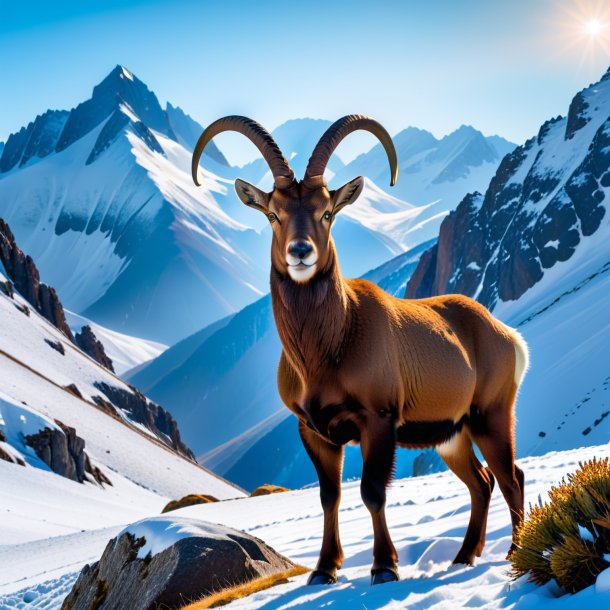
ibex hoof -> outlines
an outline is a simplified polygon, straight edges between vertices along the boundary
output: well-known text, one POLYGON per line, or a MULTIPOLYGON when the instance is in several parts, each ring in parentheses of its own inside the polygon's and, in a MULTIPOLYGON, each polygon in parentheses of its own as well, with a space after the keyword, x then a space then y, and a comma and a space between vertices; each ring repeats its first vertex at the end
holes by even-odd
POLYGON ((380 568, 375 568, 371 570, 371 585, 386 584, 384 583, 398 581, 399 579, 397 568, 382 567, 380 568))
POLYGON ((307 582, 307 586, 318 585, 329 585, 337 583, 337 578, 336 571, 332 574, 318 570, 314 570, 310 575, 307 582))

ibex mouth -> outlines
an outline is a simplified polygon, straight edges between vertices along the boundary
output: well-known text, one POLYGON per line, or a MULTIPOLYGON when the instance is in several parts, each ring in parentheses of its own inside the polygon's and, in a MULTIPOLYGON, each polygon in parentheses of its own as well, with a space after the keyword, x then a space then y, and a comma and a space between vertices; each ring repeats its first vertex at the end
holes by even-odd
POLYGON ((315 274, 316 270, 316 262, 308 265, 301 261, 297 265, 292 265, 288 264, 288 274, 292 280, 298 283, 305 283, 312 279, 315 274))

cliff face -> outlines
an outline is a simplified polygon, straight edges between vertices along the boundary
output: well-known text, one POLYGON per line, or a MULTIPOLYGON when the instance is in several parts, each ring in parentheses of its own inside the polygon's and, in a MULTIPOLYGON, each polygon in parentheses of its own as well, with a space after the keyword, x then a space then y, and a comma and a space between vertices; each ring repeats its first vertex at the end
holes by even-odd
POLYGON ((39 272, 33 260, 29 255, 25 255, 15 242, 15 238, 7 224, 0 217, 0 259, 10 279, 21 294, 39 313, 60 330, 74 343, 74 338, 65 318, 64 310, 54 289, 40 282, 39 272))
POLYGON ((465 197, 455 210, 442 223, 437 244, 423 255, 417 268, 407 286, 407 298, 418 298, 446 293, 457 292, 474 297, 491 309, 500 301, 516 300, 539 281, 557 263, 570 259, 582 241, 596 233, 606 213, 606 200, 610 183, 610 70, 600 81, 576 95, 570 106, 568 116, 552 119, 543 124, 537 136, 504 157, 484 196, 477 193, 465 197))

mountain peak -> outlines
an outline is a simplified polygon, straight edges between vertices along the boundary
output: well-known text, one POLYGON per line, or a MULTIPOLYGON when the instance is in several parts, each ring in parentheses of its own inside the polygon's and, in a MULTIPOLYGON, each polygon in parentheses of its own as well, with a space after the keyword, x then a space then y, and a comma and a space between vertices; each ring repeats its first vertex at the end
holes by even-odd
POLYGON ((146 127, 164 133, 173 139, 177 139, 168 124, 166 116, 155 94, 139 79, 130 71, 122 65, 117 65, 99 84, 94 87, 91 98, 80 104, 72 110, 57 144, 56 150, 60 152, 95 128, 124 105, 130 109, 146 127))

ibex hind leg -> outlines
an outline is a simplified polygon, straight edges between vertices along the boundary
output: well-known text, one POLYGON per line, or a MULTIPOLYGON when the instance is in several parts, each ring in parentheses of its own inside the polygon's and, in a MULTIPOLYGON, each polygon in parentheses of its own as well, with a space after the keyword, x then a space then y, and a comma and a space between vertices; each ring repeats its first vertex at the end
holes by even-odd
POLYGON ((490 500, 494 484, 494 479, 490 472, 482 466, 474 453, 471 440, 466 431, 462 430, 448 441, 436 447, 437 451, 450 470, 454 472, 468 487, 471 498, 471 514, 469 523, 462 546, 453 562, 473 565, 475 557, 480 556, 484 547, 488 512, 490 500))
POLYGON ((479 448, 491 471, 494 475, 510 510, 512 526, 513 541, 509 553, 509 557, 515 547, 516 532, 523 520, 524 510, 524 473, 515 463, 514 413, 514 396, 504 403, 486 410, 481 414, 482 422, 472 431, 473 439, 479 448))

